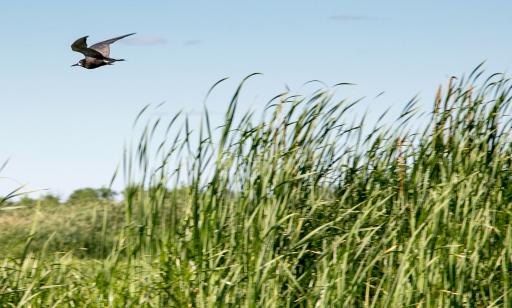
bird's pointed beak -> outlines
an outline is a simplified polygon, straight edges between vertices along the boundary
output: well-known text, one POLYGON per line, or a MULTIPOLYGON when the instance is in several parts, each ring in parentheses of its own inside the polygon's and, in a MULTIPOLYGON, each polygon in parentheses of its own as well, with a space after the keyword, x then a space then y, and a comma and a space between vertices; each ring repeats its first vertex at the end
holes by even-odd
POLYGON ((78 63, 76 64, 71 65, 71 67, 78 66, 80 65, 78 63))

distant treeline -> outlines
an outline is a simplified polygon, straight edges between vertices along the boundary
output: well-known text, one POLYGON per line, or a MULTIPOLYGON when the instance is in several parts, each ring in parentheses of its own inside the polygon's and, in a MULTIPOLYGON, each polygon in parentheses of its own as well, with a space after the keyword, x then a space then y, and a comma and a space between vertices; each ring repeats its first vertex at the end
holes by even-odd
POLYGON ((67 199, 64 199, 55 194, 49 193, 35 198, 28 195, 22 195, 16 200, 12 198, 5 200, 2 206, 33 206, 38 204, 45 205, 71 204, 75 203, 92 202, 111 202, 115 201, 115 197, 119 195, 119 193, 109 188, 104 187, 100 188, 86 188, 78 189, 72 192, 67 199))

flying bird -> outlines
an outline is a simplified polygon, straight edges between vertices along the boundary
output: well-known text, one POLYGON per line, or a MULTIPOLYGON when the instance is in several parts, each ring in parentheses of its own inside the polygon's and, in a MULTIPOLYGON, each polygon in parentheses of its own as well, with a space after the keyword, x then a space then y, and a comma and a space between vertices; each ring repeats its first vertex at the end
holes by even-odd
POLYGON ((71 66, 79 66, 83 67, 87 69, 94 69, 106 65, 111 65, 115 62, 120 61, 126 61, 123 59, 116 59, 110 58, 110 45, 119 40, 124 38, 136 34, 134 33, 124 35, 106 40, 95 44, 89 47, 87 45, 87 40, 88 36, 85 36, 76 40, 71 46, 71 50, 81 53, 85 56, 85 59, 79 60, 81 61, 71 66))

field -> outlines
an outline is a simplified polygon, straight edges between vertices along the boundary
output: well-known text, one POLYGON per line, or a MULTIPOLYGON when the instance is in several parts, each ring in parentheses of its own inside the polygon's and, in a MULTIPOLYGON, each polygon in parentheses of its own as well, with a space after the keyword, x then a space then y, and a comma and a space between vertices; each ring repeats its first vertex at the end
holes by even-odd
POLYGON ((417 112, 414 100, 404 106, 403 112, 393 123, 367 123, 362 116, 354 120, 351 111, 359 103, 336 99, 332 89, 322 89, 306 95, 281 94, 268 103, 263 114, 237 112, 238 101, 245 79, 230 100, 222 127, 211 127, 207 109, 199 124, 179 115, 168 120, 147 116, 153 106, 146 107, 136 119, 139 134, 134 144, 127 147, 117 176, 126 183, 121 202, 110 198, 59 203, 40 200, 26 206, 5 198, 0 206, 0 307, 416 307, 512 307, 512 209, 511 82, 503 74, 486 75, 479 67, 465 77, 453 78, 439 88, 431 110, 423 116, 417 112))

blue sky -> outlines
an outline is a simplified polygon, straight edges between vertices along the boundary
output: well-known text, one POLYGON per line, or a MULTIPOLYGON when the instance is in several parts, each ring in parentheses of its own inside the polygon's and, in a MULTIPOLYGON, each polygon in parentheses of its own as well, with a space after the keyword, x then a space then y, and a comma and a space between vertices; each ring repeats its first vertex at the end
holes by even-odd
POLYGON ((183 109, 190 112, 201 109, 204 95, 214 82, 224 77, 231 78, 207 104, 212 111, 224 111, 229 95, 242 77, 254 72, 265 73, 248 84, 245 106, 256 109, 288 85, 297 91, 306 80, 318 79, 327 83, 352 82, 359 85, 345 94, 355 98, 387 92, 370 108, 377 113, 390 106, 402 106, 418 93, 427 110, 436 87, 450 76, 468 72, 485 59, 488 72, 507 71, 512 63, 512 45, 509 33, 512 23, 512 2, 508 1, 340 1, 141 1, 20 1, 6 1, 0 7, 0 30, 2 63, 0 69, 0 163, 10 157, 10 162, 0 176, 0 193, 17 185, 16 181, 27 185, 27 189, 49 189, 63 197, 79 187, 106 185, 121 157, 123 143, 132 136, 131 124, 138 111, 146 104, 167 101, 166 112, 173 113, 183 109), (112 46, 112 58, 126 58, 126 62, 90 71, 70 66, 82 57, 68 48, 76 38, 89 34, 90 43, 131 32, 138 32, 129 40, 121 41, 112 46))

